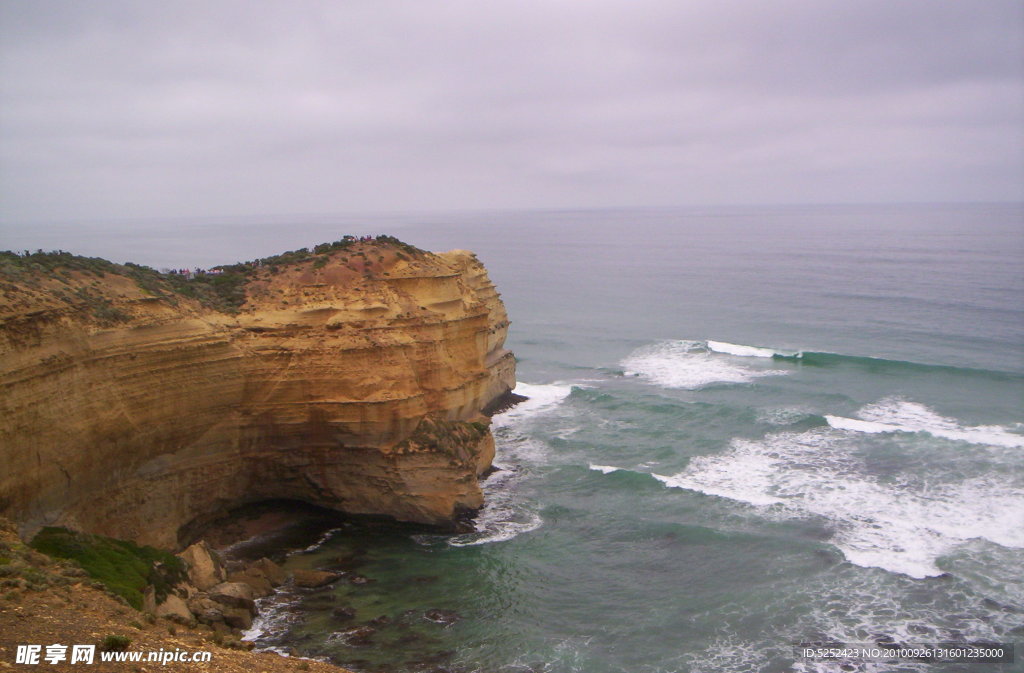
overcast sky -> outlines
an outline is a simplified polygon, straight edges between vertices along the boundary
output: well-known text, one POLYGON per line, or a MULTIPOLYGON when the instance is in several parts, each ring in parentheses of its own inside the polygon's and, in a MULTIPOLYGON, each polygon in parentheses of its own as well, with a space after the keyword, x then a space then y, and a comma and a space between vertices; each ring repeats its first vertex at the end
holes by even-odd
POLYGON ((1023 200, 1024 185, 1024 4, 1017 0, 735 0, 525 0, 487 1, 298 0, 104 1, 0 0, 0 224, 56 220, 468 209, 743 204, 1023 200))

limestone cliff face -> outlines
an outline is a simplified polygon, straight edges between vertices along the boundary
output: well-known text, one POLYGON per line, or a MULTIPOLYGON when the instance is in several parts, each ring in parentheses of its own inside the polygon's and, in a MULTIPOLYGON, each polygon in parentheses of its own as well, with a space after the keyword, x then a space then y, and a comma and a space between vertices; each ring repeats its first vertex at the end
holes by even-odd
POLYGON ((195 301, 142 287, 130 274, 106 273, 101 277, 79 269, 7 275, 0 298, 0 510, 28 530, 53 523, 165 547, 178 547, 206 522, 244 504, 269 499, 295 499, 351 513, 387 515, 403 521, 443 524, 483 503, 477 477, 490 465, 495 446, 480 409, 514 386, 514 358, 503 346, 509 319, 483 266, 470 252, 425 253, 371 241, 295 263, 251 270, 246 277, 244 302, 235 314, 212 310, 195 301))

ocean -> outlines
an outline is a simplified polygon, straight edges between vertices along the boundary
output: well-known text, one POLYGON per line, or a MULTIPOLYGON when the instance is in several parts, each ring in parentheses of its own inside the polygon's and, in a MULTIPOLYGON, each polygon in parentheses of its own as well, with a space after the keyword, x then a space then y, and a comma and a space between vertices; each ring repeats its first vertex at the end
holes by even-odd
MULTIPOLYGON (((1024 671, 1024 207, 1019 204, 650 209, 484 213, 367 219, 324 218, 289 227, 273 222, 235 222, 214 230, 195 224, 188 244, 220 259, 195 259, 194 266, 248 257, 223 249, 234 239, 269 253, 353 234, 388 232, 423 248, 475 250, 501 291, 513 324, 508 346, 518 357, 518 391, 531 399, 494 418, 499 468, 484 484, 487 501, 472 533, 444 536, 401 529, 334 528, 286 561, 290 567, 347 566, 366 579, 315 593, 284 592, 267 600, 251 637, 261 646, 328 658, 358 670, 589 673, 884 671, 1024 671), (933 645, 946 642, 1018 642, 1016 663, 829 661, 802 657, 797 643, 933 645)), ((154 266, 187 264, 185 244, 160 245, 128 235, 154 266)))

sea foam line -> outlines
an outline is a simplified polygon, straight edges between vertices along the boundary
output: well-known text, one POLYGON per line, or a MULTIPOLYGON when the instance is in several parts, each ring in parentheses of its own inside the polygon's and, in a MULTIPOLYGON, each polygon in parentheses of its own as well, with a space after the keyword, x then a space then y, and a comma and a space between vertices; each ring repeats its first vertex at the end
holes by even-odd
MULTIPOLYGON (((917 578, 940 575, 937 560, 969 541, 980 538, 1009 549, 1024 549, 1024 526, 1019 525, 1024 507, 1024 481, 1005 474, 988 473, 967 477, 940 473, 876 476, 862 462, 863 441, 850 428, 866 432, 887 432, 895 426, 925 426, 932 432, 977 440, 981 443, 1005 445, 1020 438, 999 428, 964 428, 956 420, 942 417, 925 406, 897 398, 887 398, 858 411, 863 420, 852 419, 799 432, 773 432, 760 439, 734 439, 725 453, 695 457, 682 472, 672 475, 651 474, 666 486, 721 497, 755 507, 758 515, 771 519, 824 518, 833 532, 831 541, 855 566, 876 567, 917 578), (886 424, 877 419, 901 421, 886 424)), ((591 465, 591 469, 604 472, 609 466, 591 465)))
POLYGON ((506 541, 543 526, 543 518, 531 509, 517 496, 516 487, 519 480, 519 467, 515 462, 535 460, 543 450, 538 451, 535 441, 526 436, 517 436, 516 426, 533 417, 553 411, 569 397, 574 386, 569 383, 534 384, 517 382, 514 392, 529 398, 492 418, 492 427, 513 430, 500 436, 497 449, 502 461, 513 461, 510 465, 497 465, 500 469, 485 480, 482 486, 486 502, 474 520, 474 532, 448 538, 447 544, 457 547, 473 546, 506 541))
POLYGON ((778 352, 769 348, 740 345, 717 341, 707 340, 707 348, 712 351, 736 356, 747 357, 773 358, 778 352))
POLYGON ((1017 548, 1024 546, 1024 536, 1013 522, 1024 509, 1024 491, 983 477, 952 484, 940 483, 917 485, 884 483, 864 474, 849 456, 857 447, 836 440, 827 429, 820 428, 803 433, 778 433, 759 441, 735 440, 728 453, 696 459, 683 472, 670 476, 653 475, 667 486, 723 497, 758 507, 769 507, 765 516, 791 518, 822 517, 831 522, 834 544, 850 562, 865 567, 877 567, 918 578, 942 574, 935 561, 969 539, 981 537, 1003 546, 1017 548))
POLYGON ((826 422, 835 429, 873 434, 902 432, 913 433, 926 433, 937 437, 974 444, 1012 448, 1024 448, 1024 436, 1011 432, 1006 428, 998 426, 962 426, 956 421, 938 414, 924 405, 896 397, 890 397, 858 410, 858 419, 829 415, 825 416, 826 422))
MULTIPOLYGON (((654 384, 667 388, 694 389, 717 383, 746 383, 763 376, 783 375, 789 372, 748 366, 723 357, 709 347, 707 343, 696 341, 681 340, 656 343, 638 348, 620 362, 625 374, 639 376, 654 384)), ((749 349, 753 347, 735 347, 749 349)))
POLYGON ((451 546, 460 547, 473 546, 510 540, 520 535, 537 529, 544 523, 541 516, 527 507, 517 496, 515 487, 518 480, 517 469, 500 469, 485 480, 483 487, 485 495, 485 504, 474 521, 475 528, 474 532, 448 538, 447 543, 451 546))
POLYGON ((548 384, 533 384, 521 382, 517 382, 513 392, 529 398, 492 418, 492 427, 498 428, 511 426, 529 417, 550 411, 565 401, 572 392, 574 384, 561 382, 556 382, 548 384))

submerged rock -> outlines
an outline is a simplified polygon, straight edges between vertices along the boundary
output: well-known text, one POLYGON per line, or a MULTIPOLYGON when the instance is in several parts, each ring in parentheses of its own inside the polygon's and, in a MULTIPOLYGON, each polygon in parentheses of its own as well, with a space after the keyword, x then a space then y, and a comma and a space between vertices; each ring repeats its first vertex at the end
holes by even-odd
POLYGON ((296 570, 292 573, 295 586, 306 588, 315 588, 324 586, 334 582, 341 578, 341 574, 326 571, 316 570, 296 570))
POLYGON ((332 609, 331 612, 332 617, 341 620, 348 620, 353 619, 356 615, 356 610, 351 607, 343 606, 332 609))
POLYGON ((430 621, 448 626, 460 620, 461 616, 454 611, 441 609, 429 609, 424 614, 424 618, 430 621))
POLYGON ((329 641, 339 641, 346 645, 356 647, 370 645, 372 636, 376 633, 376 629, 368 626, 359 626, 344 630, 332 633, 328 638, 329 641))
POLYGON ((334 558, 331 563, 331 567, 339 571, 346 572, 351 572, 366 564, 365 551, 361 553, 355 553, 344 556, 339 556, 334 558))

